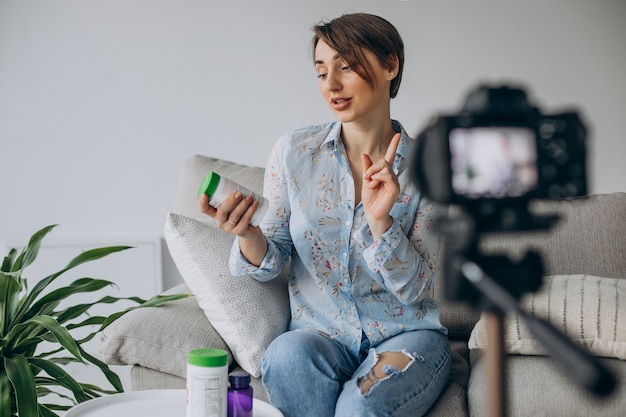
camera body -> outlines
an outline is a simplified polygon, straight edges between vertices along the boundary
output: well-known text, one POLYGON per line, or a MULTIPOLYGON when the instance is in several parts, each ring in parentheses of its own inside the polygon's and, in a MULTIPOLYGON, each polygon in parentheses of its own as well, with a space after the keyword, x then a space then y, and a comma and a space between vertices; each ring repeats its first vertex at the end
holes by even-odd
POLYGON ((537 290, 541 284, 543 265, 540 255, 531 251, 526 253, 524 258, 514 261, 505 256, 482 254, 480 240, 485 233, 511 232, 549 229, 560 219, 554 214, 535 214, 530 209, 530 202, 535 199, 559 199, 580 196, 587 194, 586 165, 586 145, 587 131, 576 111, 546 115, 530 104, 524 89, 505 86, 480 85, 469 93, 460 112, 436 117, 418 135, 410 174, 421 194, 435 202, 458 206, 449 215, 436 221, 435 228, 444 236, 444 295, 450 300, 464 300, 476 305, 482 298, 463 276, 461 265, 468 260, 475 262, 511 293, 518 297, 525 292, 537 290))
POLYGON ((412 176, 421 193, 435 202, 460 205, 475 214, 498 211, 503 208, 525 207, 530 199, 556 199, 580 196, 587 194, 586 149, 587 130, 576 111, 550 115, 542 114, 538 108, 531 105, 523 89, 505 86, 493 87, 481 85, 469 93, 462 109, 458 114, 438 116, 422 131, 418 134, 412 176))

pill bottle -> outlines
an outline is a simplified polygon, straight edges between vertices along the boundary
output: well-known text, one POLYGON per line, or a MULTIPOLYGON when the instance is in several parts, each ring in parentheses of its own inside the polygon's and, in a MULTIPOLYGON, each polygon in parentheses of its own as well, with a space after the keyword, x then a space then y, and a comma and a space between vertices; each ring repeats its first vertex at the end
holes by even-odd
POLYGON ((244 371, 233 371, 229 376, 228 401, 227 410, 228 408, 227 417, 253 417, 253 389, 250 385, 250 375, 244 371))
POLYGON ((186 417, 226 417, 227 413, 227 399, 228 379, 227 352, 223 350, 210 348, 193 350, 188 353, 186 384, 187 382, 187 398, 186 417))
POLYGON ((235 182, 219 175, 212 170, 205 175, 198 189, 197 199, 204 193, 209 197, 209 203, 212 207, 216 208, 231 194, 236 191, 240 192, 244 195, 251 195, 255 200, 259 202, 259 206, 254 215, 250 224, 253 226, 258 226, 268 209, 268 200, 259 194, 255 193, 235 182))

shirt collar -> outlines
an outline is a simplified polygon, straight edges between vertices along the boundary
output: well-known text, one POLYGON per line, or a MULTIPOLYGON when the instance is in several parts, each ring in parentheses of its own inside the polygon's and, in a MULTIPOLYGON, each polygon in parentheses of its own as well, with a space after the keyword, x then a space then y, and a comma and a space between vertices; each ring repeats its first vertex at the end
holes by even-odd
MULTIPOLYGON (((401 140, 396 152, 400 156, 405 159, 409 158, 409 154, 413 140, 407 133, 401 123, 395 120, 392 120, 392 127, 394 131, 401 134, 401 140)), ((322 147, 327 146, 336 151, 340 139, 341 129, 341 122, 335 120, 332 124, 329 132, 322 144, 322 147)))

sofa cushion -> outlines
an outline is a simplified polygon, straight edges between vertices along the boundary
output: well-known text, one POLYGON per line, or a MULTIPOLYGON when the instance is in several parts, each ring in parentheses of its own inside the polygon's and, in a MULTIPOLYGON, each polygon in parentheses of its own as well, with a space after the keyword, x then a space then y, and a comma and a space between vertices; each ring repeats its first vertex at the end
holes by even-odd
MULTIPOLYGON (((626 360, 626 323, 626 279, 598 277, 587 275, 546 276, 542 289, 538 292, 524 295, 519 305, 532 316, 541 317, 547 320, 559 331, 564 334, 571 340, 586 347, 590 352, 597 356, 611 357, 626 360)), ((529 331, 525 323, 516 313, 507 317, 504 322, 504 346, 507 353, 531 355, 545 355, 546 352, 539 341, 529 331)), ((484 349, 487 345, 487 335, 484 317, 479 320, 471 334, 469 341, 469 349, 484 349)))
MULTIPOLYGON (((144 308, 131 311, 114 322, 101 333, 101 342, 99 346, 99 354, 104 362, 111 365, 139 365, 182 378, 186 378, 187 353, 191 350, 208 346, 228 350, 226 343, 206 319, 194 296, 164 304, 158 307, 144 308)), ((166 292, 172 294, 190 292, 184 283, 166 292)), ((232 363, 232 357, 229 353, 228 362, 232 363)))
MULTIPOLYGON (((582 389, 560 371, 550 357, 515 355, 506 355, 506 397, 507 409, 504 415, 511 417, 546 416, 555 417, 586 417, 591 416, 614 417, 623 417, 626 409, 626 384, 622 383, 612 395, 607 398, 600 398, 582 389)), ((493 400, 489 393, 488 380, 491 370, 487 369, 487 362, 483 351, 474 350, 470 353, 472 366, 467 394, 470 416, 489 416, 489 402, 493 400)), ((622 381, 626 381, 626 361, 612 358, 600 358, 601 362, 622 381)))
POLYGON ((486 254, 497 253, 504 253, 513 257, 521 257, 526 250, 533 249, 541 253, 544 261, 545 275, 562 275, 585 274, 604 277, 626 278, 626 193, 620 192, 609 194, 602 194, 566 200, 537 200, 532 203, 530 209, 535 215, 551 215, 558 214, 561 218, 554 227, 546 231, 491 234, 481 241, 481 248, 486 254))
POLYGON ((170 213, 167 218, 165 229, 166 241, 171 255, 185 281, 196 298, 205 315, 227 344, 239 365, 253 376, 260 376, 261 360, 266 348, 273 339, 287 330, 290 317, 290 312, 287 288, 287 269, 275 280, 263 283, 248 277, 235 277, 230 274, 228 262, 234 236, 226 233, 211 225, 177 214, 170 213))

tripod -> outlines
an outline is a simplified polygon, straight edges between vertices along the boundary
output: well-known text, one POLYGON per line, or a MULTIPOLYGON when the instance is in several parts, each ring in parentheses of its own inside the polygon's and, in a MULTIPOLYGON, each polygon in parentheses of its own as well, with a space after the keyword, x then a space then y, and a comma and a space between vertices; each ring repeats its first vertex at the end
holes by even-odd
MULTIPOLYGON (((479 234, 475 232, 474 219, 464 216, 456 216, 439 225, 443 234, 445 247, 444 282, 444 295, 451 300, 470 302, 474 307, 481 307, 485 312, 488 344, 485 357, 487 373, 488 417, 504 417, 507 413, 504 338, 504 319, 507 314, 517 314, 525 323, 531 333, 544 347, 561 370, 577 384, 598 396, 605 396, 611 393, 617 385, 617 378, 588 352, 571 341, 546 321, 532 316, 519 306, 517 300, 524 292, 535 292, 540 286, 543 273, 543 266, 540 255, 530 251, 523 260, 516 264, 505 257, 485 256, 478 251, 479 234)), ((557 218, 542 218, 533 223, 539 228, 544 228, 555 222, 557 218)))

